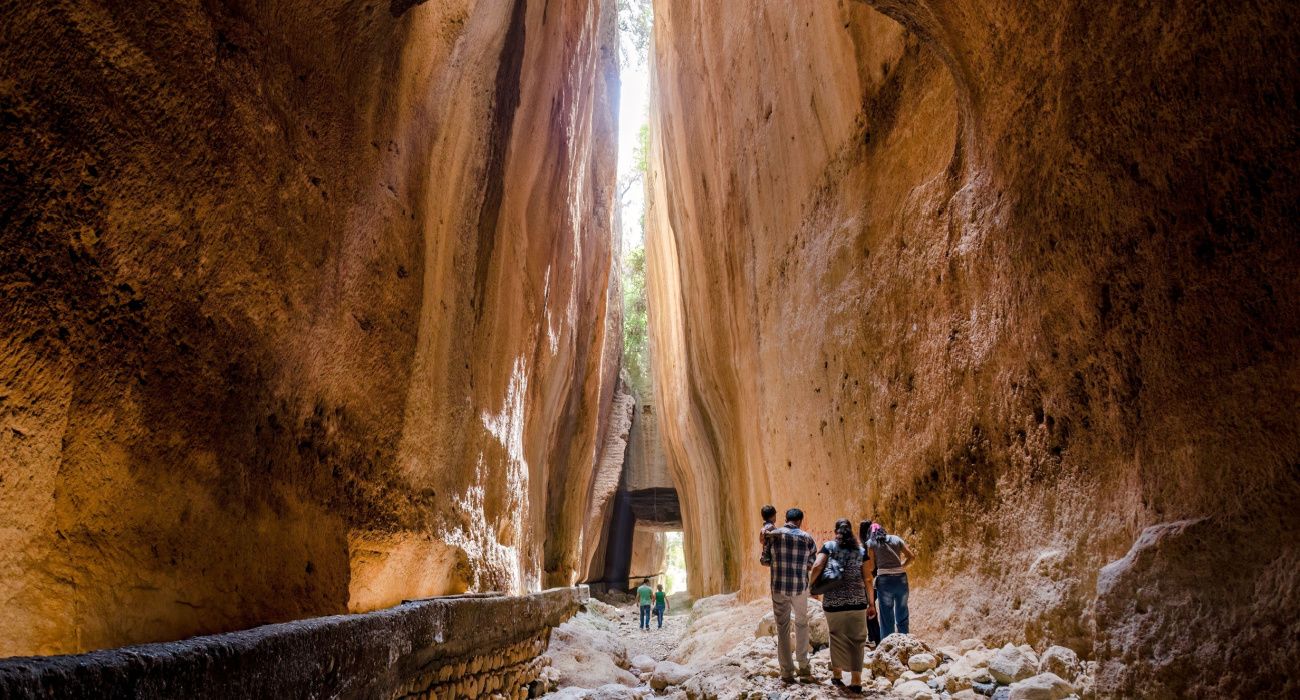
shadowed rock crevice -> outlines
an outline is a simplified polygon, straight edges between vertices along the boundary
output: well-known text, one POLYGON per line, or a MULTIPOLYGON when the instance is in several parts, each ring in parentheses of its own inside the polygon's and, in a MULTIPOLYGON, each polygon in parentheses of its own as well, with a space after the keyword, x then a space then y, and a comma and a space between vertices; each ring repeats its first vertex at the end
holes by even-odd
POLYGON ((492 260, 498 232, 501 203, 503 195, 506 153, 510 142, 520 98, 520 79, 526 37, 525 16, 528 0, 516 0, 513 4, 496 75, 491 121, 486 134, 489 145, 487 149, 484 180, 487 184, 478 221, 478 235, 476 241, 475 291, 471 304, 476 310, 476 321, 481 322, 484 308, 485 287, 488 283, 488 266, 492 260))

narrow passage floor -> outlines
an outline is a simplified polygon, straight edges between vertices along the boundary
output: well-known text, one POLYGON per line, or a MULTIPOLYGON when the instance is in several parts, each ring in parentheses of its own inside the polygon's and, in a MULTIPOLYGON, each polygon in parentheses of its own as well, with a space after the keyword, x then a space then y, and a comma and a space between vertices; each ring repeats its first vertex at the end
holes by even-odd
POLYGON ((816 601, 810 603, 814 683, 789 685, 781 682, 775 654, 774 628, 768 601, 741 602, 733 595, 721 595, 678 606, 666 616, 663 628, 639 629, 637 607, 626 602, 615 606, 593 599, 583 612, 554 631, 547 655, 552 663, 542 676, 552 699, 561 700, 648 700, 655 697, 682 700, 795 700, 844 697, 905 698, 912 700, 971 700, 1019 698, 1053 700, 1083 696, 1094 670, 1068 649, 1053 647, 1039 652, 1025 645, 989 649, 979 640, 967 639, 954 646, 932 646, 916 636, 895 635, 867 656, 863 675, 864 692, 857 696, 831 685, 825 620, 816 601))

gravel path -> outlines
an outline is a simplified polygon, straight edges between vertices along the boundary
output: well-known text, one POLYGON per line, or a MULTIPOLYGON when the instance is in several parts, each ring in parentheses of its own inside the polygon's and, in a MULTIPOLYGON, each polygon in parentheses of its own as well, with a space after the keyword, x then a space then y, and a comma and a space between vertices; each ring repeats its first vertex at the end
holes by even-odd
POLYGON ((651 616, 651 629, 645 630, 639 628, 639 611, 635 604, 617 606, 620 612, 619 629, 624 642, 628 649, 629 658, 643 654, 652 657, 657 661, 668 660, 686 633, 690 608, 670 609, 665 615, 663 628, 658 628, 655 618, 651 616))

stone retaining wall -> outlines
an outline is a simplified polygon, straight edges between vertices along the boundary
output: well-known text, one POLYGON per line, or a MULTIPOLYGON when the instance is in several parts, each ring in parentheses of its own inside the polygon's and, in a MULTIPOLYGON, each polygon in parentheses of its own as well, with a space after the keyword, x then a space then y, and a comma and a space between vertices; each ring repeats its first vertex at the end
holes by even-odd
POLYGON ((472 595, 411 601, 377 612, 308 619, 230 633, 74 655, 42 657, 18 657, 0 660, 0 697, 9 698, 323 698, 431 698, 528 697, 528 685, 537 678, 551 629, 573 615, 589 596, 586 587, 554 589, 528 596, 472 595))

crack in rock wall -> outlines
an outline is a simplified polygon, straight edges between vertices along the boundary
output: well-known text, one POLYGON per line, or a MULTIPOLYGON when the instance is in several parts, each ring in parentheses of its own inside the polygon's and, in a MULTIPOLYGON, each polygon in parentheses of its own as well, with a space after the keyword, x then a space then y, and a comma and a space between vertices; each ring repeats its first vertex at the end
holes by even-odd
POLYGON ((761 503, 805 507, 811 529, 826 533, 837 517, 880 517, 921 553, 913 574, 913 629, 932 638, 1066 644, 1101 663, 1097 689, 1110 696, 1174 697, 1192 691, 1233 698, 1297 691, 1285 660, 1297 652, 1297 509, 1300 498, 1300 243, 1294 234, 1297 185, 1295 4, 1269 1, 1227 10, 1179 0, 1130 7, 964 0, 817 3, 680 1, 656 3, 647 280, 660 427, 683 506, 692 594, 736 590, 755 598, 767 589, 753 533, 761 503))
POLYGON ((165 5, 63 0, 4 9, 0 26, 0 109, 7 127, 0 136, 0 288, 0 599, 0 655, 67 652, 241 628, 267 622, 392 605, 404 598, 474 589, 516 591, 572 582, 583 560, 583 517, 614 394, 620 351, 611 231, 617 80, 614 2, 592 0, 178 2, 165 5))

